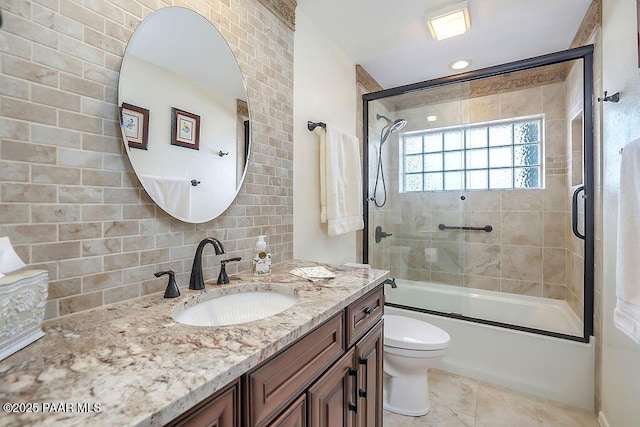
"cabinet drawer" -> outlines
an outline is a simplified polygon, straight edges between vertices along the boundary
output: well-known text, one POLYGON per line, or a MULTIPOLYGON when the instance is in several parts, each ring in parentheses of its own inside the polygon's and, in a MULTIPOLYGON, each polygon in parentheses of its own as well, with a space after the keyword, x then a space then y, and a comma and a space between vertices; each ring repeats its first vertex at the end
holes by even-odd
POLYGON ((351 347, 359 339, 381 319, 383 314, 383 287, 379 286, 348 306, 346 310, 347 322, 347 347, 351 347))
POLYGON ((344 343, 344 315, 342 312, 323 324, 277 355, 265 362, 245 376, 245 395, 248 405, 246 417, 249 426, 261 426, 266 424, 276 413, 281 411, 298 396, 324 371, 345 352, 344 343))

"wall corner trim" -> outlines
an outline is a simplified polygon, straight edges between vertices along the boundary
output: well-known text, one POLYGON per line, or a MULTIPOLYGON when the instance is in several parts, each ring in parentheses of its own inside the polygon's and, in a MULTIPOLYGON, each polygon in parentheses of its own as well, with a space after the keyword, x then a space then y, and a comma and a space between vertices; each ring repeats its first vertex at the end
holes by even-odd
POLYGON ((297 4, 296 0, 258 0, 263 5, 269 10, 290 28, 290 29, 295 31, 295 11, 297 4))
POLYGON ((356 64, 356 81, 358 85, 362 86, 365 90, 369 92, 373 92, 383 90, 382 86, 359 64, 356 64))
POLYGON ((596 29, 601 26, 602 7, 601 0, 592 0, 583 20, 580 25, 570 46, 571 48, 586 45, 596 29))

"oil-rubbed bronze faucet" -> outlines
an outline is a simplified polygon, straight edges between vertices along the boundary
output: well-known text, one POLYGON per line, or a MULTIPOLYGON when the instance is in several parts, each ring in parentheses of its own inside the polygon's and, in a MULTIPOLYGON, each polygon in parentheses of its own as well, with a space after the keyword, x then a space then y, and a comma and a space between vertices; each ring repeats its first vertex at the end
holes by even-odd
POLYGON ((230 259, 222 260, 221 263, 220 272, 217 280, 217 284, 227 284, 229 283, 229 279, 228 275, 226 271, 226 264, 230 262, 239 261, 241 260, 241 257, 235 257, 230 259))
POLYGON ((397 288, 397 285, 395 281, 395 278, 386 278, 382 283, 382 285, 389 284, 393 289, 397 288))
POLYGON ((164 294, 164 298, 175 298, 180 296, 179 289, 175 280, 175 272, 172 270, 168 270, 166 271, 162 271, 154 273, 155 277, 160 277, 164 275, 169 275, 169 280, 164 294))
POLYGON ((205 246, 209 243, 213 245, 216 255, 220 255, 225 253, 224 247, 218 239, 209 237, 201 241, 197 247, 193 263, 190 279, 189 289, 194 290, 200 290, 204 289, 204 282, 202 264, 202 253, 205 246))

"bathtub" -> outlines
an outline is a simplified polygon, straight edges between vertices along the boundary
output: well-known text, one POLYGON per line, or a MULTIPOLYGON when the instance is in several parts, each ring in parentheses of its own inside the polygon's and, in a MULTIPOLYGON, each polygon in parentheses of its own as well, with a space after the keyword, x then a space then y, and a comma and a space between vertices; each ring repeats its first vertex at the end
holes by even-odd
POLYGON ((433 324, 447 331, 451 337, 450 347, 438 368, 562 403, 592 411, 594 404, 595 342, 592 336, 589 343, 496 326, 500 323, 518 325, 525 329, 549 331, 561 335, 582 337, 582 323, 566 302, 535 297, 505 294, 496 292, 396 279, 398 289, 386 287, 385 292, 387 305, 384 313, 408 316, 433 324), (486 324, 428 313, 423 310, 433 310, 486 320, 493 324, 486 324), (398 306, 417 307, 419 311, 398 306))

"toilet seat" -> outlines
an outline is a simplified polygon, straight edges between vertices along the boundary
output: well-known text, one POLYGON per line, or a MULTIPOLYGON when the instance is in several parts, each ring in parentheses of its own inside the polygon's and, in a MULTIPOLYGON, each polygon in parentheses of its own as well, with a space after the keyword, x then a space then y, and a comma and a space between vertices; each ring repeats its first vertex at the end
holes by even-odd
POLYGON ((429 351, 446 349, 448 347, 450 340, 449 334, 443 330, 431 324, 415 319, 403 316, 389 315, 384 315, 384 346, 409 350, 429 351))

